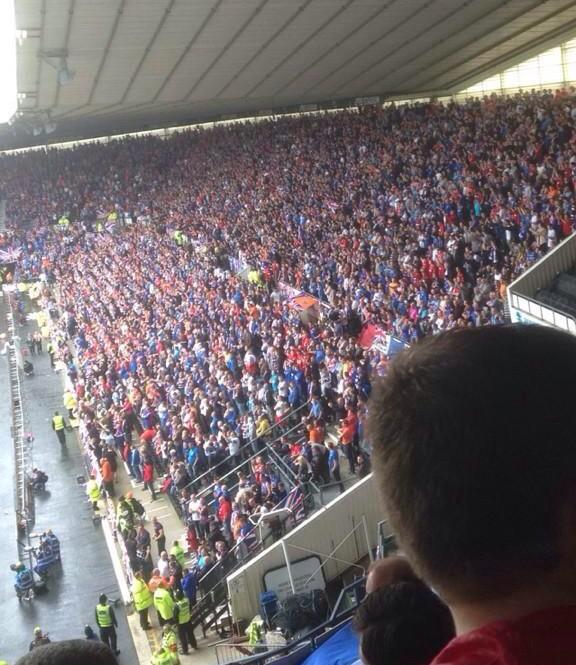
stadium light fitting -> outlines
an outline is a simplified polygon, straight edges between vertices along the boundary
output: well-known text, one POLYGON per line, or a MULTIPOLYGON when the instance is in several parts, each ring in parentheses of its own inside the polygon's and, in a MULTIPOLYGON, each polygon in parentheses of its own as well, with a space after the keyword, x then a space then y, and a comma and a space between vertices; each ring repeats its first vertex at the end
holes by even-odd
POLYGON ((58 84, 62 86, 66 85, 72 81, 75 75, 75 72, 69 69, 67 61, 68 53, 66 49, 56 49, 39 52, 39 57, 47 64, 57 71, 57 76, 58 84))
POLYGON ((0 71, 0 123, 7 123, 14 115, 17 109, 16 49, 16 34, 14 4, 14 0, 4 0, 0 5, 0 60, 2 64, 0 71))
POLYGON ((70 71, 65 58, 61 58, 60 65, 58 71, 58 83, 62 86, 66 85, 72 81, 75 75, 75 72, 70 71))

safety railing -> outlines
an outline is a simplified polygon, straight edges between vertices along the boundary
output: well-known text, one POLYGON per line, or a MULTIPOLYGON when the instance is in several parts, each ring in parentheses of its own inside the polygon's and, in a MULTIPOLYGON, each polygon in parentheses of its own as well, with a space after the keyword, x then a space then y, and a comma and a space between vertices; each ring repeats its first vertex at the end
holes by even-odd
POLYGON ((351 487, 358 482, 359 478, 356 476, 350 476, 346 478, 342 478, 340 481, 336 481, 319 485, 319 502, 322 507, 335 498, 333 490, 338 487, 340 494, 351 487))
POLYGON ((20 531, 27 531, 34 521, 34 499, 28 483, 28 474, 31 468, 31 447, 30 442, 24 431, 24 417, 20 371, 18 340, 15 329, 14 294, 5 289, 5 301, 7 305, 6 319, 7 325, 6 349, 8 361, 8 366, 11 400, 12 436, 14 455, 15 477, 15 508, 17 519, 17 524, 20 531))
MULTIPOLYGON (((237 454, 244 456, 245 451, 252 449, 254 453, 262 451, 254 451, 253 446, 256 446, 260 440, 264 440, 273 431, 277 429, 282 428, 293 419, 296 414, 309 405, 309 400, 292 411, 277 422, 273 424, 258 436, 243 444, 239 449, 237 454)), ((228 463, 228 459, 224 459, 213 466, 195 478, 184 488, 194 492, 194 487, 200 486, 207 480, 208 480, 228 463)), ((299 424, 282 432, 271 442, 264 441, 264 446, 269 447, 272 443, 301 426, 299 424)))
POLYGON ((198 587, 201 597, 193 611, 192 622, 193 626, 201 626, 204 636, 209 628, 213 628, 221 616, 228 611, 228 591, 226 581, 227 576, 234 572, 246 563, 249 558, 262 551, 297 525, 307 517, 306 511, 299 508, 304 506, 307 498, 302 491, 302 496, 287 508, 287 503, 290 495, 278 503, 271 512, 278 511, 284 507, 285 513, 283 518, 279 518, 279 530, 271 529, 263 535, 261 531, 259 540, 257 536, 256 525, 245 537, 235 544, 223 559, 198 580, 198 587))
POLYGON ((281 658, 301 648, 306 644, 309 648, 309 652, 313 651, 325 641, 329 631, 333 633, 347 622, 361 603, 365 595, 365 577, 361 577, 342 589, 328 619, 305 635, 282 646, 276 648, 270 645, 262 644, 258 645, 260 653, 253 655, 245 653, 250 649, 241 650, 236 647, 249 645, 236 645, 232 639, 219 643, 221 656, 218 660, 219 665, 263 665, 268 662, 281 658), (222 649, 225 645, 236 648, 236 658, 232 649, 222 649), (225 659, 225 655, 232 655, 232 660, 225 659))

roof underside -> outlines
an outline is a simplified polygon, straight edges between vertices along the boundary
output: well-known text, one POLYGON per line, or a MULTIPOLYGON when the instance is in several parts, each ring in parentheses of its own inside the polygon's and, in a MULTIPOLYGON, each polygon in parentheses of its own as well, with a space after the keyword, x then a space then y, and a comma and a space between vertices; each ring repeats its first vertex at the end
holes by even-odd
POLYGON ((164 126, 205 121, 230 116, 285 110, 311 104, 339 105, 367 95, 394 98, 453 93, 576 34, 576 0, 16 0, 16 28, 28 30, 28 37, 18 47, 18 91, 26 96, 19 102, 23 117, 16 125, 0 129, 0 148, 46 142, 46 137, 30 136, 30 122, 48 112, 57 127, 50 140, 98 136, 164 126), (59 84, 57 68, 63 54, 73 78, 67 85, 59 84))

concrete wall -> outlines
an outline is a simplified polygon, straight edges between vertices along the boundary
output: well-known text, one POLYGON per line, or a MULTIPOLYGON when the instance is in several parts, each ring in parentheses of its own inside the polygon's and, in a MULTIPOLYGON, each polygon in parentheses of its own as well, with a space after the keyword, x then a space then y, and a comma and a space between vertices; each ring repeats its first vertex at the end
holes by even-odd
POLYGON ((333 580, 368 553, 367 532, 370 548, 374 549, 377 544, 377 524, 384 516, 376 491, 375 482, 370 474, 317 512, 279 541, 227 578, 233 616, 235 620, 245 619, 250 621, 259 611, 259 595, 264 590, 263 577, 270 570, 285 565, 285 561, 282 543, 285 543, 290 561, 295 561, 317 553, 325 564, 323 568, 326 581, 333 580), (333 555, 342 561, 329 560, 325 557, 338 547, 333 555), (362 523, 364 516, 368 527, 365 532, 362 523), (339 543, 349 535, 357 526, 357 528, 338 548, 339 543))

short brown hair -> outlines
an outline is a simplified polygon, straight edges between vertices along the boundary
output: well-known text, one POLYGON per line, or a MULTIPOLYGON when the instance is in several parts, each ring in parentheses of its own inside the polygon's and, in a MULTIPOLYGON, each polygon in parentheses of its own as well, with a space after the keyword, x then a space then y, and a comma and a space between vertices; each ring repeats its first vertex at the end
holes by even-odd
POLYGON ((502 588, 485 582, 520 584, 534 572, 554 569, 561 560, 559 537, 560 512, 572 487, 576 486, 576 406, 573 401, 576 384, 576 338, 558 330, 538 326, 520 325, 458 330, 428 338, 394 358, 386 378, 375 388, 371 403, 369 428, 373 446, 376 478, 391 523, 402 546, 419 573, 430 582, 456 594, 465 589, 467 597, 497 595, 502 588))
POLYGON ((450 611, 437 595, 420 580, 415 578, 411 580, 398 581, 378 589, 367 595, 354 616, 353 625, 360 638, 362 661, 369 665, 428 665, 455 635, 454 625, 450 611))
POLYGON ((113 653, 103 642, 77 639, 60 641, 42 646, 37 647, 17 661, 16 665, 80 665, 117 665, 117 661, 113 653))

